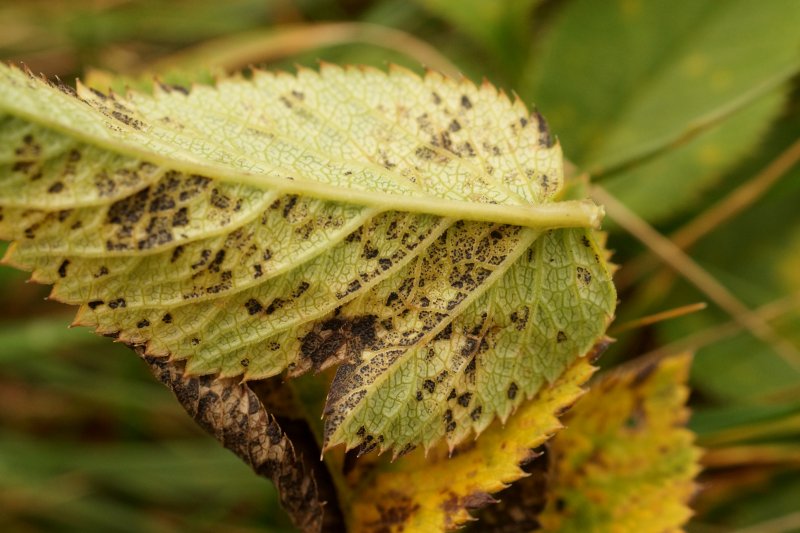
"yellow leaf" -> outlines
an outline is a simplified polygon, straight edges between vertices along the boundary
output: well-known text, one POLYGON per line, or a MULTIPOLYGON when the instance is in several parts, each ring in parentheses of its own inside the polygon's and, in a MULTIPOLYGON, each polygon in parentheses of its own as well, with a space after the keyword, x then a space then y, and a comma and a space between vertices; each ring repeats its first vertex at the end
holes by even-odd
POLYGON ((688 396, 687 379, 692 356, 686 354, 624 368, 601 379, 581 401, 565 420, 566 429, 552 440, 547 503, 538 520, 545 531, 577 532, 616 532, 659 533, 679 530, 692 514, 687 503, 697 488, 693 481, 698 471, 699 449, 693 446, 694 434, 684 427, 690 414, 684 404, 688 396))
POLYGON ((348 477, 353 486, 349 520, 352 531, 359 532, 397 531, 412 532, 431 532, 452 529, 470 519, 469 509, 480 507, 493 501, 491 494, 503 489, 510 483, 526 475, 519 465, 535 456, 534 450, 562 427, 557 416, 574 403, 582 393, 581 387, 594 371, 591 355, 580 358, 555 383, 539 392, 535 399, 522 404, 504 426, 497 420, 476 440, 463 445, 449 457, 447 446, 437 446, 425 456, 420 449, 392 463, 385 461, 365 467, 360 466, 348 477))

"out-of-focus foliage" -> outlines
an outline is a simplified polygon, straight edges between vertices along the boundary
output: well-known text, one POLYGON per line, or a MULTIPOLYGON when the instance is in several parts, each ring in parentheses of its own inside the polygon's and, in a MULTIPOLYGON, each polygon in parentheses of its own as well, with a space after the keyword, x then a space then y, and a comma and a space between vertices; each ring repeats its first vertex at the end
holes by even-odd
MULTIPOLYGON (((174 65, 192 54, 192 46, 214 39, 218 54, 281 29, 303 29, 247 58, 257 64, 259 52, 269 67, 291 69, 295 63, 314 66, 317 60, 383 66, 392 61, 420 71, 419 64, 445 61, 475 80, 485 77, 537 104, 575 163, 591 170, 625 164, 620 171, 599 177, 601 182, 666 235, 707 212, 737 187, 753 183, 767 166, 783 155, 790 167, 764 195, 746 194, 743 208, 697 235, 687 252, 798 350, 800 271, 797 148, 790 148, 800 137, 800 96, 795 76, 800 55, 798 8, 793 0, 716 2, 636 0, 554 0, 538 2, 492 2, 503 6, 490 11, 482 4, 428 0, 299 0, 208 2, 8 0, 0 4, 0 55, 30 64, 32 69, 69 80, 93 67, 137 78, 152 65, 174 65), (371 40, 351 27, 319 37, 316 22, 370 23, 371 40), (653 155, 642 163, 629 157, 653 155)), ((254 478, 235 458, 195 429, 167 392, 154 383, 136 357, 78 331, 64 331, 64 308, 40 300, 48 291, 22 283, 24 275, 0 268, 0 428, 0 529, 9 531, 70 530, 219 530, 242 531, 285 528, 271 486, 254 478)), ((800 527, 796 503, 800 498, 800 370, 771 344, 743 329, 730 314, 713 305, 701 313, 620 333, 618 342, 598 363, 605 370, 635 354, 667 346, 666 352, 698 348, 692 369, 691 426, 698 435, 706 469, 688 530, 705 533, 778 523, 787 531, 800 527)), ((619 323, 708 297, 657 262, 641 267, 646 248, 615 226, 609 241, 621 270, 619 323)), ((208 63, 208 71, 229 66, 208 63)))
POLYGON ((684 405, 688 395, 687 381, 691 357, 684 355, 657 361, 637 362, 610 373, 596 383, 565 421, 569 430, 556 436, 549 447, 550 463, 545 505, 539 520, 546 531, 622 531, 655 532, 670 531, 681 527, 691 514, 688 503, 696 489, 693 480, 697 472, 698 449, 692 448, 693 435, 683 426, 689 414, 684 405))

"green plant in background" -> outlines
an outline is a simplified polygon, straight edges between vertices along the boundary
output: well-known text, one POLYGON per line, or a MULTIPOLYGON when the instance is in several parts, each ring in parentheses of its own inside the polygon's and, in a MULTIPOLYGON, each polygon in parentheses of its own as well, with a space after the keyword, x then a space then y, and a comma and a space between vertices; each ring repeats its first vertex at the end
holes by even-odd
MULTIPOLYGON (((682 527, 698 458, 683 424, 687 359, 670 355, 699 349, 693 368, 692 426, 704 448, 705 478, 689 529, 795 527, 797 407, 796 287, 794 182, 785 178, 798 158, 796 107, 791 81, 800 61, 795 31, 800 14, 793 3, 573 2, 475 2, 455 10, 450 2, 300 3, 197 5, 185 29, 132 39, 159 20, 159 6, 138 2, 69 12, 43 11, 49 2, 0 8, 21 29, 3 41, 4 54, 61 77, 92 64, 78 100, 17 70, 3 69, 3 233, 17 242, 6 257, 44 282, 57 282, 53 297, 84 305, 77 320, 135 346, 196 420, 258 472, 277 480, 271 500, 244 469, 180 421, 172 404, 127 356, 80 355, 104 347, 74 331, 61 333, 56 317, 2 330, 3 396, 10 417, 2 456, 31 458, 3 463, 5 525, 14 529, 61 526, 145 529, 287 527, 274 502, 280 498, 296 526, 320 526, 322 500, 327 529, 448 529, 475 515, 480 527, 561 530, 660 530, 682 527), (539 106, 562 142, 553 146, 540 118, 491 88, 402 71, 320 69, 287 75, 212 80, 252 63, 311 63, 319 57, 342 63, 428 65, 449 75, 486 76, 539 106), (575 401, 592 370, 584 353, 601 340, 614 301, 602 250, 605 238, 587 229, 597 217, 586 193, 607 206, 620 290, 617 339, 599 363, 606 370, 644 351, 658 351, 597 380, 561 428, 556 416, 575 401), (214 476, 239 476, 238 488, 199 513, 191 495, 225 488, 214 476), (110 464, 177 469, 170 484, 105 466, 100 449, 110 464), (709 300, 709 310, 665 322, 658 319, 698 308, 697 300, 709 300), (558 147, 562 145, 569 160, 563 190, 558 147), (660 267, 629 235, 645 243, 669 268, 660 267), (209 38, 217 39, 166 57, 175 47, 209 38), (264 380, 285 370, 296 380, 264 380), (52 415, 51 405, 75 406, 52 415), (89 417, 93 401, 106 406, 89 417), (782 497, 752 497, 763 490, 782 497)), ((8 278, 5 299, 24 315, 41 315, 30 292, 8 278)))

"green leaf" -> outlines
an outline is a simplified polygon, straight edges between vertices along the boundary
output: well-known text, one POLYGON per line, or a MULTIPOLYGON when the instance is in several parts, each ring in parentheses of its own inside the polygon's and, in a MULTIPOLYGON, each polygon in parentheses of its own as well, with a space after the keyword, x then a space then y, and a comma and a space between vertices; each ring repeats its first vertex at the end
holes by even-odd
POLYGON ((496 415, 505 420, 516 405, 556 378, 601 337, 613 312, 615 295, 602 250, 588 227, 596 222, 601 210, 587 201, 555 201, 562 187, 560 148, 551 142, 544 120, 485 84, 480 87, 430 74, 423 78, 398 68, 390 72, 324 66, 320 73, 302 69, 296 76, 255 72, 252 79, 234 78, 190 90, 161 88, 152 95, 107 96, 79 86, 77 98, 13 68, 0 68, 0 217, 0 237, 16 241, 4 260, 34 273, 34 280, 54 284, 52 298, 81 305, 76 322, 132 345, 145 346, 147 354, 185 361, 187 373, 262 379, 286 371, 291 376, 341 363, 326 403, 325 447, 342 443, 362 450, 430 446, 445 436, 450 447, 487 427, 496 415))
MULTIPOLYGON (((741 100, 752 99, 789 80, 800 66, 798 33, 794 29, 800 25, 800 4, 787 0, 755 5, 752 1, 706 2, 655 0, 646 2, 622 0, 612 2, 577 0, 568 4, 559 14, 539 58, 535 58, 533 73, 524 94, 532 94, 545 110, 568 150, 567 157, 588 170, 595 171, 611 168, 680 138, 702 119, 741 100)), ((610 176, 603 184, 633 209, 652 221, 670 215, 694 199, 760 139, 766 127, 781 109, 782 93, 773 91, 686 144, 659 156, 645 166, 610 176)))
POLYGON ((526 59, 531 45, 529 31, 532 12, 539 0, 497 0, 489 2, 481 0, 467 0, 459 2, 444 0, 417 0, 417 2, 477 41, 492 53, 492 57, 502 64, 506 70, 516 78, 521 74, 519 67, 526 59))

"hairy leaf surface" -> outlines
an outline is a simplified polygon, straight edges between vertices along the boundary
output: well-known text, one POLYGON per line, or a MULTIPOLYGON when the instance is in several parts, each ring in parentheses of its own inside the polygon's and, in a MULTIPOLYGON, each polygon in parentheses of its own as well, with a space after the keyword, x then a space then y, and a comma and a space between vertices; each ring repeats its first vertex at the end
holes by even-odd
POLYGON ((252 379, 314 371, 341 363, 327 402, 325 444, 400 449, 445 438, 451 446, 486 428, 496 415, 505 418, 521 401, 558 376, 601 336, 613 311, 615 295, 602 250, 591 233, 601 211, 588 201, 556 202, 563 182, 560 147, 553 143, 543 119, 485 84, 480 87, 430 74, 424 78, 396 68, 390 72, 324 66, 319 73, 303 69, 296 75, 255 72, 252 79, 233 78, 189 91, 163 87, 153 95, 108 96, 79 86, 76 95, 12 68, 0 68, 0 237, 15 241, 4 260, 32 272, 34 280, 54 284, 53 298, 81 305, 76 322, 133 345, 145 346, 146 354, 184 360, 187 374, 252 379))

